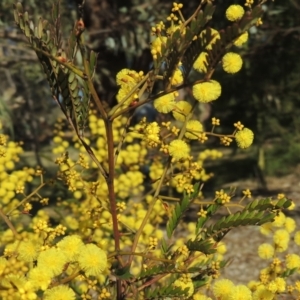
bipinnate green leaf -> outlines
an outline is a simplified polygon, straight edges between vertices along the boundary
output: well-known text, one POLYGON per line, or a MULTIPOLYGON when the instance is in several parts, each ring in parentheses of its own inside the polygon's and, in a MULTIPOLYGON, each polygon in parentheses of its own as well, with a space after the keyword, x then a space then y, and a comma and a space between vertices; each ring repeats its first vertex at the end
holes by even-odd
POLYGON ((214 247, 214 243, 210 240, 199 238, 201 239, 189 240, 186 245, 190 252, 191 251, 197 251, 203 253, 207 255, 212 254, 216 252, 216 248, 214 247))
POLYGON ((130 272, 130 266, 127 266, 123 268, 116 269, 115 274, 115 276, 121 279, 126 279, 126 280, 134 277, 130 272))
POLYGON ((160 263, 146 269, 143 269, 138 277, 139 280, 157 275, 173 273, 179 273, 180 271, 175 272, 176 269, 174 264, 172 263, 168 264, 160 263))
POLYGON ((153 300, 161 299, 162 300, 167 298, 165 297, 170 297, 168 298, 173 299, 180 297, 182 297, 183 300, 188 294, 189 287, 183 290, 179 287, 174 287, 171 282, 170 284, 164 284, 163 286, 153 289, 151 288, 145 289, 145 299, 150 300, 154 299, 153 300))
POLYGON ((199 217, 197 221, 196 228, 196 234, 198 234, 200 229, 204 226, 207 221, 213 216, 222 205, 217 203, 213 203, 215 204, 211 204, 206 208, 206 212, 207 212, 205 217, 199 217))
POLYGON ((297 266, 296 268, 288 269, 287 269, 282 273, 280 275, 281 278, 286 278, 294 274, 298 269, 297 266))
POLYGON ((157 58, 154 62, 154 73, 159 74, 163 68, 163 74, 165 85, 168 86, 173 75, 180 65, 185 79, 186 79, 191 69, 191 67, 195 59, 201 52, 203 47, 197 43, 194 44, 192 53, 185 54, 188 50, 197 36, 199 35, 213 15, 215 8, 210 1, 207 1, 205 5, 204 10, 198 9, 189 24, 184 27, 181 27, 175 30, 167 40, 166 45, 162 44, 161 49, 162 53, 157 55, 157 58), (198 55, 193 53, 198 52, 198 55))
MULTIPOLYGON (((35 51, 46 75, 54 98, 69 121, 77 131, 84 129, 88 116, 90 97, 90 93, 87 82, 82 79, 82 71, 74 67, 73 62, 77 47, 78 42, 74 28, 70 35, 67 52, 63 52, 61 48, 61 31, 59 3, 53 5, 52 14, 52 19, 50 23, 40 18, 36 27, 31 23, 27 12, 23 13, 23 6, 18 2, 14 7, 14 15, 16 23, 28 39, 28 41, 35 51)), ((92 78, 94 73, 97 59, 97 55, 93 52, 90 52, 88 60, 89 70, 92 78)))
POLYGON ((238 22, 237 22, 223 30, 219 30, 220 38, 219 40, 218 38, 212 46, 211 49, 207 50, 208 56, 207 60, 208 66, 208 73, 213 69, 215 69, 217 65, 220 61, 224 55, 231 47, 236 39, 245 32, 256 23, 258 19, 262 16, 263 12, 260 6, 256 6, 251 12, 246 12, 242 19, 238 22))
POLYGON ((196 183, 193 188, 194 188, 194 192, 190 195, 188 195, 185 193, 183 198, 180 202, 176 204, 174 208, 171 216, 167 223, 166 229, 168 238, 172 237, 173 232, 176 228, 179 223, 180 219, 181 219, 191 203, 199 193, 200 183, 196 183))
MULTIPOLYGON (((204 243, 207 239, 212 238, 217 242, 223 239, 224 236, 233 228, 241 226, 260 226, 266 223, 273 221, 276 215, 276 211, 288 207, 291 203, 291 201, 285 198, 279 200, 275 202, 269 198, 265 198, 267 199, 255 200, 250 202, 243 210, 223 217, 219 220, 213 224, 207 227, 204 226, 206 219, 198 218, 201 220, 200 224, 202 224, 200 235, 202 239, 198 239, 200 250, 201 243, 204 243)), ((211 205, 209 208, 213 207, 214 205, 211 205)), ((214 207, 214 211, 218 208, 214 207)))

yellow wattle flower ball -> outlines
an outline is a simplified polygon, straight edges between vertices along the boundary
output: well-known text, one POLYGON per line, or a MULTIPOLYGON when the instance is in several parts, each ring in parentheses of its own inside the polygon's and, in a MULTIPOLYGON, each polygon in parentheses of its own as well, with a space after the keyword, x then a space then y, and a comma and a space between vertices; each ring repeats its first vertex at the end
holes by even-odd
POLYGON ((230 21, 235 21, 240 20, 243 16, 245 12, 243 7, 240 5, 230 5, 226 11, 226 18, 230 21))
POLYGON ((245 32, 242 34, 235 40, 234 45, 239 47, 241 46, 248 41, 249 34, 247 33, 249 32, 245 32))
POLYGON ((203 126, 199 121, 195 120, 191 120, 187 122, 186 128, 187 132, 185 133, 185 137, 189 139, 198 139, 200 132, 204 131, 203 130, 203 126))
POLYGON ((44 298, 42 299, 49 300, 57 300, 61 299, 68 300, 74 300, 76 299, 76 295, 74 291, 66 285, 59 285, 47 290, 44 294, 44 298))
POLYGON ((81 246, 79 250, 80 254, 77 258, 80 268, 84 270, 85 274, 88 276, 97 276, 103 274, 103 273, 107 266, 107 256, 105 252, 94 244, 88 244, 81 246))
POLYGON ((300 259, 299 255, 295 254, 287 254, 286 259, 286 266, 288 269, 292 269, 297 268, 299 269, 300 265, 300 259))
POLYGON ((243 285, 238 285, 233 288, 233 289, 226 299, 235 299, 252 300, 252 298, 253 300, 251 291, 247 286, 243 285))
POLYGON ((171 93, 167 94, 154 100, 154 103, 153 103, 156 110, 161 113, 168 113, 174 109, 175 105, 175 97, 174 93, 171 93))
POLYGON ((222 61, 222 65, 225 72, 233 74, 239 72, 242 67, 243 61, 240 55, 236 53, 230 52, 229 52, 223 56, 222 61))
POLYGON ((168 149, 170 156, 171 156, 176 160, 177 160, 189 157, 189 153, 190 151, 189 147, 184 141, 180 140, 173 140, 170 144, 168 149))
POLYGON ((193 87, 193 94, 194 98, 200 102, 201 102, 205 103, 213 101, 220 97, 221 93, 221 86, 218 82, 214 80, 210 80, 210 81, 197 84, 196 83, 193 87))
POLYGON ((171 85, 175 86, 183 83, 183 75, 180 69, 178 69, 180 68, 176 69, 171 80, 171 85))
POLYGON ((260 245, 258 249, 258 254, 260 258, 265 259, 269 259, 273 257, 274 253, 274 251, 275 251, 273 246, 272 245, 267 243, 264 243, 260 245))
POLYGON ((186 118, 186 117, 190 112, 192 108, 191 104, 189 102, 185 101, 178 101, 175 106, 174 110, 172 112, 173 116, 176 120, 184 122, 186 118))
POLYGON ((235 135, 236 142, 239 148, 240 148, 244 149, 249 147, 253 143, 254 135, 254 134, 250 129, 246 128, 241 129, 243 130, 238 131, 235 135))
POLYGON ((214 283, 213 288, 212 288, 214 296, 215 296, 220 299, 225 298, 229 295, 234 288, 234 286, 233 282, 227 279, 220 279, 214 283))
POLYGON ((208 53, 206 52, 201 52, 197 59, 196 60, 193 65, 193 68, 197 71, 201 73, 205 73, 207 70, 207 59, 208 53))
POLYGON ((48 269, 47 266, 45 267, 35 267, 31 269, 27 275, 27 277, 34 286, 44 291, 46 290, 51 283, 52 278, 53 276, 51 270, 48 269))

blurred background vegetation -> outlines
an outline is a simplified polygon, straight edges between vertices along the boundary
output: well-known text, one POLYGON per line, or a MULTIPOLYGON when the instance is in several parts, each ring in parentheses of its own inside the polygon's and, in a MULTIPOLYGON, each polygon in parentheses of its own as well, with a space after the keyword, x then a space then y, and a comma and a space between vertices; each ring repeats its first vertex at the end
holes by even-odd
MULTIPOLYGON (((214 104, 199 106, 199 118, 210 128, 210 118, 214 116, 221 119, 221 130, 228 133, 233 131, 233 123, 239 120, 255 132, 255 145, 248 151, 237 150, 235 145, 224 151, 225 157, 220 164, 207 166, 210 170, 219 173, 217 184, 236 181, 241 178, 251 178, 258 182, 258 187, 267 188, 264 179, 266 175, 279 176, 293 172, 300 159, 300 27, 300 4, 295 0, 276 0, 264 6, 265 13, 262 27, 250 29, 250 38, 246 46, 235 50, 240 52, 244 59, 243 71, 231 76, 221 71, 216 73, 216 79, 220 81, 223 89, 221 98, 214 104)), ((15 0, 1 0, 0 8, 0 118, 8 134, 18 141, 23 141, 26 152, 25 159, 33 165, 43 165, 45 157, 51 160, 50 153, 54 124, 61 113, 51 97, 47 82, 33 51, 29 49, 23 36, 15 27, 12 7, 15 0)), ((114 104, 117 88, 114 75, 122 68, 130 68, 147 72, 151 66, 151 58, 149 47, 151 40, 150 30, 153 25, 166 17, 174 1, 142 0, 86 0, 85 8, 86 40, 88 47, 99 53, 96 82, 98 94, 110 104, 114 104)), ((22 5, 36 21, 39 17, 50 18, 51 8, 54 0, 23 0, 22 5)), ((76 19, 77 4, 76 0, 61 0, 62 20, 65 37, 67 37, 76 19)), ((229 25, 224 18, 225 9, 234 2, 243 5, 243 1, 222 0, 216 1, 217 9, 210 26, 219 30, 229 25)), ((188 17, 198 5, 199 1, 184 0, 183 14, 188 17)), ((217 139, 209 146, 220 147, 217 139)), ((191 74, 192 78, 201 75, 191 74)))

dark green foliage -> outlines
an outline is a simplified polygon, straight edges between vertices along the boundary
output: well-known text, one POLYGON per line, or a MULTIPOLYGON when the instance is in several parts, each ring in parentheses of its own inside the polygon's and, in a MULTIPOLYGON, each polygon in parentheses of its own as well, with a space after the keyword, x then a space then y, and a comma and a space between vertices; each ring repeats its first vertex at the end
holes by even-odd
POLYGON ((167 224, 166 228, 168 237, 170 238, 171 237, 173 232, 176 228, 179 223, 180 219, 181 219, 191 203, 199 193, 200 183, 196 183, 194 186, 194 192, 190 195, 188 195, 184 194, 184 196, 180 203, 177 203, 174 208, 171 216, 167 224))
POLYGON ((213 243, 208 239, 213 238, 217 242, 221 241, 226 234, 233 228, 250 225, 255 226, 259 226, 273 221, 276 215, 276 211, 288 208, 291 204, 291 201, 285 198, 279 200, 273 201, 269 198, 251 201, 242 211, 239 211, 225 216, 213 224, 207 227, 204 226, 209 217, 218 209, 219 205, 217 204, 210 205, 208 208, 208 216, 199 218, 197 225, 198 238, 193 241, 188 241, 187 246, 191 251, 200 251, 206 254, 214 253, 213 243))
POLYGON ((154 266, 148 268, 144 270, 144 268, 142 271, 139 276, 139 280, 146 278, 148 278, 152 276, 157 275, 173 273, 177 273, 181 272, 178 270, 177 272, 174 263, 166 264, 159 264, 159 263, 154 266))
POLYGON ((214 243, 210 242, 212 241, 204 240, 189 240, 186 245, 190 251, 198 251, 203 253, 207 255, 212 254, 216 252, 216 250, 214 247, 214 243))
MULTIPOLYGON (((74 28, 70 35, 68 48, 66 52, 62 51, 60 15, 59 8, 59 4, 53 5, 52 16, 52 22, 50 23, 40 18, 37 27, 34 27, 33 23, 29 20, 28 13, 23 11, 22 4, 16 3, 14 13, 16 23, 26 36, 30 44, 35 51, 46 75, 54 98, 59 105, 69 121, 78 132, 84 129, 88 114, 90 97, 89 89, 86 81, 85 74, 80 70, 74 67, 73 63, 77 48, 80 48, 80 37, 74 28)), ((96 54, 92 51, 89 58, 89 78, 91 79, 94 73, 96 62, 96 54)), ((87 55, 81 51, 82 59, 86 59, 87 55)))
POLYGON ((145 299, 149 300, 152 299, 165 299, 165 297, 182 297, 187 296, 188 290, 188 288, 184 290, 178 287, 174 287, 171 283, 169 284, 165 284, 164 286, 153 289, 146 289, 145 292, 145 299))
POLYGON ((215 203, 216 204, 211 204, 207 207, 206 211, 207 213, 205 217, 199 217, 197 222, 196 229, 196 233, 200 232, 199 231, 203 226, 217 211, 221 206, 221 204, 215 203))

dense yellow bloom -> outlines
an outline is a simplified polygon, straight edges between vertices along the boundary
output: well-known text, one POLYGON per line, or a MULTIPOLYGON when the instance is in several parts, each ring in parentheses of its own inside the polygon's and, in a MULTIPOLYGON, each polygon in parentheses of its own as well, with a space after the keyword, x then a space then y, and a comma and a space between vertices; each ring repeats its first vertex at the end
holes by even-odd
POLYGON ((173 76, 171 80, 171 85, 178 85, 183 83, 183 76, 181 71, 179 70, 181 69, 176 69, 173 76))
POLYGON ((107 266, 107 257, 105 252, 94 244, 89 244, 82 246, 80 249, 80 254, 78 257, 78 261, 79 265, 85 272, 87 276, 96 276, 101 275, 106 268, 107 266))
POLYGON ((35 242, 28 240, 30 241, 22 241, 19 246, 18 249, 18 258, 23 261, 27 262, 31 262, 37 258, 38 254, 38 249, 40 245, 40 244, 35 241, 35 242))
POLYGON ((284 279, 279 277, 276 278, 268 283, 267 288, 269 291, 275 294, 275 293, 279 293, 284 292, 286 287, 286 283, 284 279))
POLYGON ((238 131, 235 135, 236 142, 239 148, 240 148, 244 149, 250 147, 253 142, 254 136, 253 132, 249 129, 248 128, 244 128, 243 130, 238 131))
POLYGON ((287 249, 290 237, 289 232, 283 229, 278 229, 280 230, 276 230, 273 237, 274 242, 276 245, 277 250, 278 252, 282 252, 286 250, 287 249))
POLYGON ((183 291, 184 290, 188 288, 187 297, 189 297, 193 294, 194 290, 194 287, 192 281, 186 283, 179 280, 176 280, 173 285, 176 287, 180 287, 183 291))
POLYGON ((222 299, 228 297, 228 296, 234 288, 234 286, 233 282, 227 279, 223 279, 216 281, 213 286, 213 292, 216 298, 222 299))
POLYGON ((52 273, 51 270, 46 267, 36 267, 31 269, 28 275, 28 277, 30 281, 37 289, 46 290, 50 284, 51 282, 52 277, 52 273))
POLYGON ((230 5, 226 11, 226 18, 230 21, 236 21, 240 19, 241 19, 245 12, 243 7, 239 5, 230 5))
POLYGON ((299 268, 300 266, 300 257, 296 254, 288 254, 286 257, 286 266, 288 269, 299 268))
POLYGON ((177 160, 189 157, 189 153, 190 151, 189 147, 184 141, 180 140, 174 140, 170 143, 169 148, 169 154, 176 160, 177 160))
POLYGON ((185 137, 189 139, 198 139, 198 137, 201 131, 203 131, 203 126, 199 121, 195 120, 191 120, 187 122, 186 129, 185 137))
POLYGON ((280 230, 276 230, 273 237, 275 243, 277 244, 282 242, 283 241, 289 241, 289 237, 290 237, 289 233, 286 230, 282 229, 278 229, 280 230))
POLYGON ((116 77, 116 81, 118 85, 128 85, 128 84, 132 86, 138 83, 142 77, 142 74, 140 74, 137 72, 133 70, 127 69, 123 69, 117 73, 116 77))
POLYGON ((273 223, 272 221, 272 226, 276 227, 280 227, 284 226, 286 219, 286 217, 283 212, 279 212, 275 217, 273 223))
POLYGON ((212 48, 212 45, 217 41, 215 40, 220 39, 220 35, 218 31, 212 28, 208 29, 207 29, 201 32, 200 37, 200 38, 204 38, 206 43, 207 43, 206 49, 209 50, 213 49, 212 48), (210 30, 211 40, 206 40, 206 37, 208 33, 207 30, 210 30))
POLYGON ((295 243, 299 246, 300 246, 300 231, 297 231, 295 234, 294 239, 295 243))
POLYGON ((72 235, 64 237, 60 242, 57 243, 58 250, 59 249, 65 253, 68 257, 68 261, 74 261, 79 254, 80 253, 79 251, 80 247, 84 245, 81 239, 78 235, 72 235))
POLYGON ((286 230, 290 233, 291 233, 295 230, 296 226, 296 224, 295 220, 289 217, 286 217, 286 218, 284 226, 286 230))
POLYGON ((239 47, 241 46, 248 41, 249 34, 247 33, 249 32, 245 32, 242 34, 235 40, 234 45, 239 47))
POLYGON ((190 112, 192 108, 191 104, 189 102, 185 101, 178 101, 175 106, 172 112, 173 116, 176 120, 184 122, 186 118, 186 117, 190 112))
POLYGON ((253 300, 273 300, 275 296, 275 294, 268 290, 264 285, 260 285, 257 290, 253 293, 252 298, 253 296, 253 300))
POLYGON ((193 86, 193 94, 194 98, 200 102, 201 102, 205 103, 213 101, 220 97, 221 93, 221 86, 218 82, 214 80, 210 80, 210 81, 197 84, 193 86))
POLYGON ((43 300, 75 300, 76 298, 75 292, 72 289, 65 285, 60 285, 47 290, 44 294, 43 300))
POLYGON ((243 62, 241 57, 239 54, 231 52, 229 52, 223 56, 222 61, 222 65, 225 72, 233 74, 239 72, 242 67, 243 62))
POLYGON ((187 297, 191 297, 194 292, 194 286, 192 281, 189 275, 182 275, 182 277, 176 280, 173 284, 175 287, 179 287, 183 290, 187 289, 188 287, 187 297))
POLYGON ((147 125, 144 131, 144 135, 143 139, 146 141, 148 146, 152 147, 156 147, 160 142, 160 135, 159 137, 160 128, 157 122, 152 122, 147 125))
POLYGON ((260 258, 265 259, 269 259, 273 257, 274 253, 274 247, 272 245, 267 243, 264 243, 260 245, 258 249, 258 254, 260 258))
POLYGON ((59 250, 54 248, 51 248, 41 252, 38 257, 38 262, 37 266, 40 268, 48 268, 50 272, 51 271, 53 276, 56 276, 60 274, 68 260, 67 256, 63 252, 59 250))
POLYGON ((156 40, 152 41, 151 45, 151 49, 153 49, 157 51, 155 52, 161 53, 161 45, 166 43, 167 39, 168 38, 164 36, 160 36, 156 38, 154 39, 156 40))
POLYGON ((154 106, 157 111, 161 113, 168 113, 174 109, 175 105, 175 97, 174 93, 170 93, 168 94, 167 94, 154 100, 154 106))
POLYGON ((252 294, 250 290, 247 286, 243 285, 238 285, 234 287, 226 299, 231 300, 252 300, 252 294))
POLYGON ((204 73, 207 71, 207 56, 208 56, 207 52, 201 52, 197 59, 195 61, 193 65, 193 68, 199 72, 204 73))

